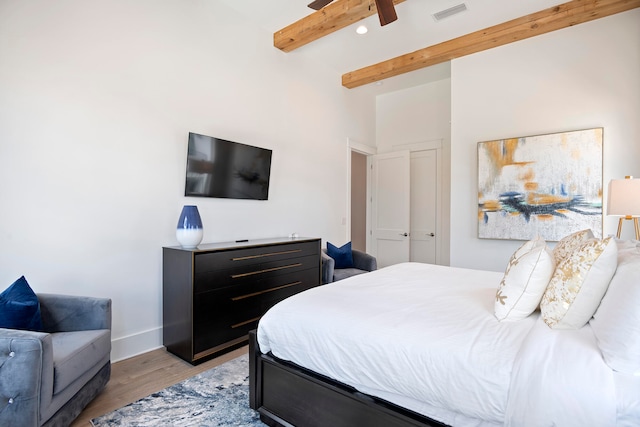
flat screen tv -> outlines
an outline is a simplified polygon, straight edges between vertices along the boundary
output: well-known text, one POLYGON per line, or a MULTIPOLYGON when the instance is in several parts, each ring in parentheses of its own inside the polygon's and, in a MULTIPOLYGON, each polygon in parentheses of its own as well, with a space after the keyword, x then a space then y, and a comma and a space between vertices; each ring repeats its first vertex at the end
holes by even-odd
POLYGON ((268 200, 268 196, 272 150, 257 147, 194 133, 189 133, 186 175, 185 196, 243 199, 268 200))

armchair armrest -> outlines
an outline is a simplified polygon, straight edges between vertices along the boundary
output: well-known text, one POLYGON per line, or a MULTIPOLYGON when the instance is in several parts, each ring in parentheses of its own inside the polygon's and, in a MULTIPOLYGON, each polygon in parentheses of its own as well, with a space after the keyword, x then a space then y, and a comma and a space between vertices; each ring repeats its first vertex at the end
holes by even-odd
POLYGON ((322 262, 322 284, 330 283, 333 282, 334 270, 335 264, 335 260, 326 254, 323 248, 321 252, 322 262))
POLYGON ((46 333, 7 329, 0 329, 0 425, 12 425, 35 426, 40 424, 40 415, 41 401, 45 406, 50 403, 53 387, 53 353, 51 336, 46 333))
POLYGON ((352 253, 354 267, 361 270, 369 271, 373 271, 377 269, 377 262, 376 258, 371 255, 354 249, 352 253))
POLYGON ((111 300, 106 298, 99 298, 79 296, 73 296, 53 294, 37 294, 40 303, 43 326, 44 330, 48 332, 66 332, 86 330, 111 329, 111 300))

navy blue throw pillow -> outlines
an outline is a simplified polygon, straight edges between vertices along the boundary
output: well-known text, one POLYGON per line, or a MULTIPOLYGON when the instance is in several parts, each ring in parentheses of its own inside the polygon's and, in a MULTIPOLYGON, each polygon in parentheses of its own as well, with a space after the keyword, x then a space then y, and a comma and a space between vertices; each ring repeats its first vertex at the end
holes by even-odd
POLYGON ((0 294, 0 328, 17 329, 35 331, 42 331, 43 329, 39 302, 37 296, 30 287, 24 276, 22 276, 0 294))
POLYGON ((335 263, 334 267, 339 269, 344 268, 352 268, 353 266, 352 246, 351 241, 341 247, 337 247, 329 242, 327 242, 327 255, 334 259, 335 263))

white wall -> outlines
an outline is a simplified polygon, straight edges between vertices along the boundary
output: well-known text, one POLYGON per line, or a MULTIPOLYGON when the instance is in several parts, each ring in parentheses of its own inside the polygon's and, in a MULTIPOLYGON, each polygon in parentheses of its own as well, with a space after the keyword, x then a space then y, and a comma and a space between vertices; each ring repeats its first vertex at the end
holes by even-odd
POLYGON ((337 241, 345 239, 347 153, 348 137, 365 142, 374 140, 374 101, 340 87, 339 78, 301 55, 287 55, 272 47, 272 35, 251 25, 218 2, 158 0, 91 2, 79 0, 41 1, 2 0, 0 8, 0 290, 24 274, 35 291, 109 297, 113 299, 114 361, 161 345, 161 247, 176 245, 175 228, 183 204, 197 204, 203 219, 205 242, 299 234, 337 241), (272 178, 268 202, 183 197, 187 135, 191 131, 273 149, 272 178))
POLYGON ((404 145, 441 140, 444 146, 448 145, 450 136, 450 121, 451 83, 450 79, 447 78, 407 89, 376 96, 376 142, 379 153, 394 151, 404 145))
POLYGON ((442 206, 439 211, 441 224, 441 253, 439 259, 443 265, 449 265, 449 195, 451 119, 451 81, 448 77, 443 79, 408 89, 400 90, 376 97, 376 142, 379 154, 399 150, 405 150, 414 144, 427 143, 438 141, 442 144, 442 170, 440 174, 442 181, 442 206))
MULTIPOLYGON (((477 142, 489 140, 600 127, 604 128, 603 181, 606 201, 606 186, 612 178, 622 178, 626 175, 640 176, 640 24, 640 9, 631 11, 576 26, 465 57, 453 61, 451 75, 452 88, 451 265, 464 267, 503 271, 510 255, 523 242, 477 239, 477 142)), ((604 235, 616 233, 617 219, 604 217, 604 235)), ((623 237, 632 238, 632 226, 626 223, 623 237)))

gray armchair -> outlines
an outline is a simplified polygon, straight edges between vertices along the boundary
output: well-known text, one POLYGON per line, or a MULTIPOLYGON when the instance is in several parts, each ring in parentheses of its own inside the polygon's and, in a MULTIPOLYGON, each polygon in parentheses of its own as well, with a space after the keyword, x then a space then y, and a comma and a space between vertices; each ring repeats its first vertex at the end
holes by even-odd
POLYGON ((353 268, 336 269, 334 259, 327 255, 326 250, 322 248, 322 283, 325 284, 344 279, 348 277, 376 270, 377 268, 377 262, 375 257, 366 253, 356 250, 352 250, 353 264, 353 268))
POLYGON ((104 387, 110 378, 111 324, 111 299, 45 294, 38 294, 43 325, 45 332, 35 332, 0 328, 0 426, 39 427, 69 426, 85 407, 104 387))

